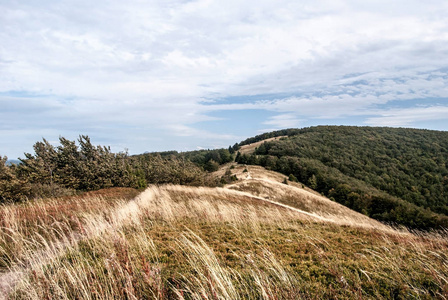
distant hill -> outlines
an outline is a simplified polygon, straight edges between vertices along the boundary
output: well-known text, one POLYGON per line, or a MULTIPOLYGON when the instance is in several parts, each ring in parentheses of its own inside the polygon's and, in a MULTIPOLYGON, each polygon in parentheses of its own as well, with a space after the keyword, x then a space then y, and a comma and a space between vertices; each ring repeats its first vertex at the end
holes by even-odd
POLYGON ((418 228, 446 227, 448 211, 448 132, 400 128, 359 127, 343 126, 319 126, 302 129, 288 129, 265 134, 248 139, 240 144, 243 154, 239 154, 236 159, 239 163, 260 165, 272 170, 279 171, 294 180, 300 181, 323 194, 347 206, 381 221, 392 222, 418 228), (244 150, 256 141, 260 144, 250 153, 244 150), (264 138, 285 136, 275 140, 259 143, 264 138))
POLYGON ((6 165, 10 165, 14 164, 16 165, 20 164, 20 161, 18 160, 7 160, 6 163, 6 165))

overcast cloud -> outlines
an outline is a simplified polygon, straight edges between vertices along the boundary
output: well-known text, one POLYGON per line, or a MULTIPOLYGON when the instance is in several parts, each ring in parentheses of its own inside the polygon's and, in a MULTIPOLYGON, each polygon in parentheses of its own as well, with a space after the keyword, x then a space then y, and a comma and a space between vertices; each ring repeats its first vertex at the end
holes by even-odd
POLYGON ((322 124, 400 126, 448 130, 448 2, 443 0, 354 1, 349 0, 277 1, 83 1, 0 1, 0 154, 15 158, 32 151, 32 145, 43 137, 55 142, 60 135, 74 140, 80 134, 88 134, 96 144, 111 145, 114 151, 122 151, 127 147, 131 153, 169 149, 186 150, 227 146, 260 132, 288 127, 300 127, 322 124))

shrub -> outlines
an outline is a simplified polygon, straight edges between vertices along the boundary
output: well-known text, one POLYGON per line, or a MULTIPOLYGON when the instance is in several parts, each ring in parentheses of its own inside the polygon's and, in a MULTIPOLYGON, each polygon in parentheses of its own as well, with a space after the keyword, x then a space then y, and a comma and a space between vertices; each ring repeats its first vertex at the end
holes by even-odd
POLYGON ((298 179, 292 174, 289 175, 289 180, 293 182, 298 182, 298 179))

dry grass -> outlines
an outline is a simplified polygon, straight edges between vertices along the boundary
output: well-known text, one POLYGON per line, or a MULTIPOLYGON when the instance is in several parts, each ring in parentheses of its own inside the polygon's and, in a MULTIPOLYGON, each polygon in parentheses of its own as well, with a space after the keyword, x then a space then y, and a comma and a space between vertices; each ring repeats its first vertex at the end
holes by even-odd
POLYGON ((138 190, 122 188, 113 188, 95 192, 91 192, 78 196, 74 196, 51 199, 41 199, 20 204, 10 204, 0 206, 0 255, 0 269, 8 265, 11 260, 15 260, 27 251, 34 251, 45 246, 46 243, 59 241, 68 234, 72 234, 82 230, 82 217, 87 214, 101 214, 107 209, 112 209, 121 203, 127 202, 138 194, 138 190))
MULTIPOLYGON (((325 213, 326 204, 314 212, 316 216, 263 200, 281 193, 283 186, 265 182, 264 190, 257 185, 251 190, 239 191, 222 188, 199 188, 175 186, 152 187, 130 201, 123 197, 105 199, 99 195, 78 199, 81 203, 53 216, 58 222, 52 222, 50 218, 39 221, 30 219, 55 207, 71 203, 71 199, 53 199, 33 204, 27 209, 33 213, 18 215, 21 206, 2 207, 3 238, 15 237, 0 244, 0 248, 7 258, 2 261, 7 270, 0 276, 11 285, 8 289, 10 298, 27 299, 267 299, 364 298, 371 299, 448 298, 448 241, 446 233, 399 233, 389 228, 366 226, 348 226, 349 222, 324 221, 316 212, 325 213), (40 234, 21 228, 30 223, 32 228, 40 228, 40 234), (19 249, 15 254, 9 249, 19 249)), ((346 212, 333 209, 326 213, 331 216, 346 212)), ((285 190, 285 196, 294 190, 285 190)))
POLYGON ((258 147, 265 142, 269 142, 280 139, 281 138, 287 136, 277 136, 279 137, 274 137, 250 144, 242 146, 239 151, 240 152, 243 154, 250 154, 254 152, 256 147, 258 147))
POLYGON ((226 186, 227 188, 249 193, 260 198, 267 201, 276 202, 301 210, 322 220, 340 225, 345 225, 358 226, 368 228, 372 228, 385 231, 391 230, 389 227, 362 214, 356 212, 317 193, 303 186, 299 183, 290 182, 286 185, 282 183, 285 177, 279 173, 270 171, 258 166, 236 166, 231 171, 240 179, 235 183, 226 186))

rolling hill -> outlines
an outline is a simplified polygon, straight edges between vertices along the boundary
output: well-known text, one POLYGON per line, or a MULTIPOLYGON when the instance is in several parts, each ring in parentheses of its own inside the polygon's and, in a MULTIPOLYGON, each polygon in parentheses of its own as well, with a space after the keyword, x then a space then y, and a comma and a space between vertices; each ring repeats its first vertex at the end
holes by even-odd
POLYGON ((323 194, 355 210, 385 222, 390 222, 416 228, 434 228, 447 227, 448 201, 448 132, 400 128, 389 128, 334 126, 319 126, 310 128, 285 130, 264 134, 241 142, 242 150, 236 159, 239 163, 260 165, 272 170, 278 171, 305 184, 323 194), (281 137, 274 140, 263 141, 264 138, 281 137))

